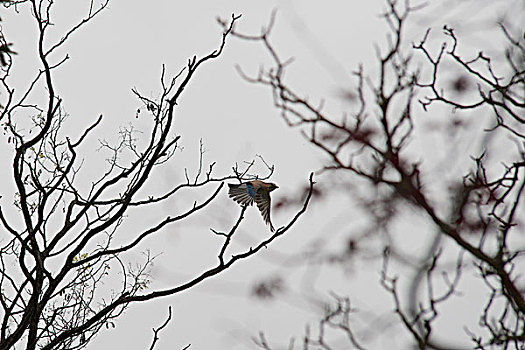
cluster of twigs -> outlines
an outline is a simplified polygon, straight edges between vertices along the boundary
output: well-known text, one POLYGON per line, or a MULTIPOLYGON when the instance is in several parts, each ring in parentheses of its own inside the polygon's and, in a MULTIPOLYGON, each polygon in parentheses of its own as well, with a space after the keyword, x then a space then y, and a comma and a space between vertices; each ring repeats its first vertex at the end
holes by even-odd
MULTIPOLYGON (((233 15, 224 31, 218 48, 200 58, 195 56, 189 59, 186 66, 174 77, 168 77, 163 65, 158 99, 150 99, 134 89, 133 93, 144 106, 151 121, 151 128, 139 142, 133 126, 121 128, 117 144, 101 141, 101 150, 109 153, 106 169, 96 172, 98 178, 86 178, 80 148, 104 121, 102 115, 74 140, 62 135, 67 116, 53 79, 55 72, 69 59, 68 54, 57 60, 51 54, 64 47, 73 34, 105 9, 108 1, 97 6, 93 0, 89 2, 87 14, 56 42, 49 42, 46 35, 54 21, 52 8, 57 4, 51 0, 11 1, 12 6, 28 6, 37 26, 39 67, 33 80, 25 87, 15 89, 11 84, 12 68, 16 62, 10 52, 4 51, 6 61, 1 69, 2 105, 0 116, 6 141, 13 149, 13 159, 4 159, 4 171, 12 170, 12 178, 16 186, 14 197, 16 210, 5 210, 12 201, 4 195, 0 204, 0 323, 0 350, 23 346, 29 349, 76 349, 85 347, 103 326, 109 327, 130 303, 149 300, 178 293, 189 289, 206 279, 219 274, 237 262, 252 256, 289 230, 307 208, 313 186, 312 175, 309 183, 310 191, 301 210, 283 227, 253 247, 230 256, 225 253, 244 217, 245 208, 241 209, 238 218, 227 233, 213 232, 225 238, 218 252, 217 264, 179 285, 153 291, 148 271, 154 257, 146 253, 144 262, 136 266, 127 265, 121 255, 140 248, 146 239, 160 233, 171 225, 198 213, 216 199, 227 180, 244 181, 255 178, 251 171, 256 160, 234 168, 231 175, 215 176, 213 162, 206 168, 203 158, 204 151, 201 144, 199 167, 194 178, 187 175, 183 183, 177 183, 160 195, 144 195, 144 189, 155 170, 175 157, 180 138, 173 129, 176 107, 184 91, 201 66, 221 56, 235 22, 241 17, 233 15), (216 184, 203 202, 190 203, 186 210, 165 218, 142 231, 122 229, 128 215, 176 197, 182 189, 207 188, 216 184), (108 291, 102 283, 116 280, 122 286, 108 291), (36 102, 41 95, 45 96, 45 106, 36 102)), ((261 159, 272 175, 274 170, 261 159)))
MULTIPOLYGON (((480 349, 497 347, 523 349, 525 342, 525 281, 522 277, 524 249, 519 212, 524 210, 522 194, 525 183, 524 133, 525 97, 525 46, 522 32, 513 32, 502 22, 500 26, 508 44, 504 51, 504 60, 497 61, 480 52, 470 59, 459 53, 460 42, 452 28, 446 26, 442 29, 450 42, 442 45, 436 55, 429 47, 429 29, 421 41, 408 47, 404 42, 404 30, 409 16, 416 8, 408 1, 387 0, 384 17, 390 28, 388 47, 377 55, 379 70, 373 77, 366 75, 362 66, 354 74, 357 81, 353 101, 358 106, 345 116, 334 116, 324 111, 322 107, 295 90, 283 77, 291 60, 282 59, 270 39, 275 19, 273 14, 268 26, 257 35, 249 35, 232 30, 232 35, 243 40, 261 44, 272 59, 272 68, 262 69, 254 77, 240 70, 240 74, 249 82, 266 86, 273 92, 273 100, 287 126, 298 128, 306 139, 330 160, 324 171, 350 174, 350 181, 364 181, 368 187, 368 204, 362 203, 362 209, 368 210, 376 225, 370 231, 391 230, 390 224, 402 216, 406 205, 426 216, 431 231, 436 232, 425 255, 411 265, 408 307, 398 295, 398 278, 387 271, 389 256, 401 256, 395 246, 402 246, 402 242, 391 241, 383 243, 385 261, 380 283, 393 297, 395 311, 419 348, 454 348, 457 344, 445 339, 434 327, 441 305, 454 299, 459 283, 466 273, 465 266, 473 264, 477 270, 468 272, 484 283, 489 296, 472 322, 480 325, 480 331, 466 330, 466 336, 480 349), (469 111, 492 116, 493 127, 484 130, 478 138, 491 139, 482 145, 486 151, 471 155, 473 169, 456 179, 445 198, 436 198, 425 179, 440 179, 443 174, 422 165, 426 158, 432 159, 432 150, 413 150, 408 143, 425 131, 417 126, 416 118, 418 102, 425 112, 438 103, 456 112, 469 111), (505 150, 503 169, 495 152, 500 140, 511 140, 516 147, 505 150), (458 96, 471 85, 477 86, 477 91, 469 91, 471 100, 458 96), (460 76, 451 90, 447 80, 452 75, 460 76), (451 253, 457 256, 456 264, 447 264, 451 253), (441 287, 439 293, 434 286, 439 279, 441 287), (443 66, 446 59, 452 64, 452 68, 443 66), (492 159, 485 156, 490 151, 492 159)), ((263 337, 256 342, 261 348, 270 349, 263 337)), ((357 251, 360 242, 353 238, 353 246, 357 251)), ((449 166, 456 161, 455 155, 450 155, 449 166)), ((321 348, 330 348, 318 343, 321 348)))

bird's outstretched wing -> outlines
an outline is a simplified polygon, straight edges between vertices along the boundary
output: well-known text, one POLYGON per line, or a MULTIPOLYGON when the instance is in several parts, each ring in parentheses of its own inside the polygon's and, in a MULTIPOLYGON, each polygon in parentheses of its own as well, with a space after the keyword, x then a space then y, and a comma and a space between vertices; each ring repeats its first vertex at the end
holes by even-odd
POLYGON ((270 195, 268 191, 262 188, 261 188, 256 192, 255 197, 255 201, 260 212, 266 224, 269 224, 272 232, 275 230, 272 223, 271 222, 270 214, 271 204, 271 200, 270 195))
POLYGON ((244 183, 239 185, 229 184, 229 196, 235 201, 242 205, 252 205, 255 199, 256 192, 252 185, 248 183, 244 183))

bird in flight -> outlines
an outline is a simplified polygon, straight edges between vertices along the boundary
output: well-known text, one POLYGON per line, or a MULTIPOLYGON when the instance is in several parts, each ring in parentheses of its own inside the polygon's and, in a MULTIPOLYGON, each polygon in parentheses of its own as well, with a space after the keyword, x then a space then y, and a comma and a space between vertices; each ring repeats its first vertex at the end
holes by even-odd
POLYGON ((279 187, 273 183, 268 183, 258 180, 254 180, 240 184, 229 184, 229 196, 235 201, 244 206, 252 205, 254 200, 266 224, 269 224, 272 232, 275 230, 271 222, 270 215, 271 203, 270 192, 279 187))

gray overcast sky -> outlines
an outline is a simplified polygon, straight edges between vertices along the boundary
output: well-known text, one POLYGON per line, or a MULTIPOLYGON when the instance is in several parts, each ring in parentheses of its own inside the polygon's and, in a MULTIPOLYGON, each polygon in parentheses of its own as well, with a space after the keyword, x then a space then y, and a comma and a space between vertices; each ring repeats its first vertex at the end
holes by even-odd
MULTIPOLYGON (((193 55, 201 56, 215 49, 220 42, 221 30, 215 19, 217 15, 228 20, 232 13, 243 15, 237 27, 241 32, 256 33, 267 24, 272 10, 277 9, 278 13, 272 39, 281 55, 296 58, 287 75, 289 82, 310 97, 326 97, 328 110, 339 113, 349 106, 339 98, 338 89, 354 86, 349 74, 361 63, 371 72, 376 68, 374 44, 384 45, 386 26, 379 16, 385 1, 216 1, 136 1, 112 0, 106 10, 72 37, 68 45, 57 53, 57 58, 67 52, 71 58, 56 74, 56 87, 70 116, 66 129, 76 136, 102 113, 105 118, 102 127, 84 149, 86 175, 104 164, 96 150, 98 138, 115 139, 117 128, 132 122, 140 130, 147 130, 148 119, 134 116, 140 104, 130 91, 132 87, 153 98, 158 97, 161 65, 165 64, 170 75, 178 72, 193 55)), ((306 322, 315 322, 317 309, 308 299, 331 291, 350 296, 357 309, 391 310, 390 298, 379 286, 379 263, 356 262, 349 271, 294 267, 285 259, 322 235, 330 234, 329 245, 336 246, 342 244, 350 217, 358 228, 362 220, 357 212, 341 208, 348 201, 335 197, 320 204, 313 203, 308 213, 291 232, 256 257, 240 263, 227 272, 184 293, 148 303, 132 305, 118 321, 115 329, 103 330, 88 348, 93 349, 107 348, 146 349, 151 340, 151 328, 164 322, 168 305, 173 306, 173 320, 162 334, 157 349, 179 349, 190 343, 193 349, 248 349, 250 338, 263 329, 272 342, 286 344, 289 336, 301 337, 306 322), (254 282, 274 274, 286 277, 287 291, 279 301, 259 301, 250 297, 250 288, 254 282)), ((267 54, 260 46, 229 38, 223 55, 199 71, 182 96, 176 114, 175 131, 182 136, 183 151, 154 180, 153 192, 184 177, 184 166, 193 174, 198 164, 199 139, 203 140, 206 149, 205 160, 217 162, 217 174, 226 174, 234 163, 253 159, 258 153, 277 168, 272 180, 280 186, 272 198, 295 195, 306 184, 309 172, 321 168, 322 159, 295 130, 286 127, 273 106, 268 89, 244 82, 234 68, 238 64, 249 74, 256 74, 260 65, 269 63, 267 54)), ((216 205, 202 214, 147 241, 143 248, 160 255, 152 271, 153 288, 174 285, 215 263, 217 242, 208 228, 225 229, 238 210, 224 192, 216 205)), ((35 75, 34 44, 34 23, 21 21, 20 17, 1 16, 8 39, 15 43, 17 66, 13 73, 22 85, 35 75)), ((465 1, 449 12, 443 11, 455 1, 443 1, 439 6, 424 10, 411 21, 408 40, 420 39, 424 28, 433 25, 438 32, 445 20, 433 17, 433 8, 449 17, 469 39, 471 44, 491 46, 475 29, 477 25, 485 31, 482 20, 469 27, 459 19, 473 1, 465 1)), ((268 233, 257 211, 251 208, 239 238, 239 247, 247 247, 268 233)), ((56 1, 56 36, 86 12, 79 2, 56 1)), ((129 227, 141 225, 180 210, 185 202, 167 203, 159 211, 128 218, 129 227)), ((291 211, 275 212, 273 220, 276 226, 284 224, 293 215, 291 211)), ((488 1, 480 1, 480 14, 497 14, 504 6, 489 7, 488 1)), ((392 338, 374 343, 377 349, 392 345, 392 338)), ((371 321, 377 316, 389 320, 394 315, 364 315, 371 321)), ((329 177, 320 176, 316 179, 324 186, 329 177)), ((142 258, 137 254, 128 256, 130 261, 142 258)), ((393 344, 403 349, 403 338, 393 344)))

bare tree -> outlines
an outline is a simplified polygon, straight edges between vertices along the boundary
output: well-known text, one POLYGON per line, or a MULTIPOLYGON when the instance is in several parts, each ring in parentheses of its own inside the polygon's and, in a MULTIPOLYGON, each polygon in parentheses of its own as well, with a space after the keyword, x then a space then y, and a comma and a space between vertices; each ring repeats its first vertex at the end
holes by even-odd
MULTIPOLYGON (((163 65, 158 98, 154 99, 145 96, 134 88, 133 92, 141 104, 142 117, 151 119, 149 131, 140 133, 131 125, 120 129, 118 143, 101 141, 100 151, 109 153, 107 167, 98 171, 95 178, 86 178, 83 166, 81 148, 102 123, 102 115, 80 132, 80 137, 73 139, 65 135, 63 128, 68 116, 54 81, 54 74, 69 59, 68 55, 58 59, 52 54, 64 47, 74 34, 107 7, 108 0, 99 5, 90 0, 86 15, 53 43, 46 35, 56 20, 52 17, 55 2, 50 0, 18 0, 7 3, 18 10, 26 6, 30 11, 16 11, 15 15, 31 13, 37 28, 37 50, 40 66, 35 68, 35 77, 26 87, 12 85, 12 69, 16 63, 9 50, 1 51, 6 64, 1 67, 2 106, 0 117, 6 142, 13 151, 2 155, 3 171, 10 169, 15 186, 14 197, 9 199, 7 185, 0 203, 0 321, 0 349, 22 348, 31 349, 75 349, 85 347, 103 326, 109 327, 131 303, 150 300, 182 292, 228 269, 237 262, 252 256, 289 230, 306 210, 313 187, 312 175, 309 182, 310 190, 301 209, 287 224, 245 251, 230 252, 229 248, 243 220, 246 208, 242 207, 226 231, 212 230, 209 237, 224 238, 217 251, 217 263, 180 284, 153 291, 148 270, 154 258, 147 250, 143 263, 128 264, 122 255, 131 251, 144 250, 144 241, 169 228, 172 224, 197 214, 216 199, 226 180, 243 181, 258 178, 251 172, 257 159, 241 167, 235 166, 230 174, 215 176, 214 163, 205 164, 202 146, 195 177, 186 173, 185 180, 156 195, 148 193, 147 185, 153 172, 174 158, 180 139, 173 127, 176 107, 195 74, 203 64, 210 63, 222 54, 234 24, 241 17, 233 15, 223 33, 218 48, 203 57, 192 57, 176 76, 168 77, 163 65), (204 201, 188 203, 186 210, 176 212, 140 231, 123 226, 128 216, 178 196, 181 191, 204 189, 208 194, 204 201), (116 288, 102 286, 107 281, 116 288)), ((164 324, 154 331, 153 347, 164 324)), ((263 179, 272 176, 273 168, 268 166, 268 174, 263 179)), ((6 44, 2 35, 2 45, 6 44)))
MULTIPOLYGON (((525 282, 523 278, 525 247, 521 215, 524 209, 522 194, 525 184, 524 132, 525 98, 525 38, 520 16, 498 23, 506 42, 496 58, 481 52, 465 52, 453 28, 444 25, 445 42, 435 50, 435 31, 428 29, 419 42, 405 43, 405 29, 408 19, 419 7, 408 1, 387 0, 383 16, 390 29, 386 48, 377 52, 378 70, 370 76, 361 65, 354 73, 357 86, 346 95, 355 107, 340 117, 324 111, 323 104, 301 94, 285 78, 285 72, 291 61, 281 57, 271 40, 275 15, 261 34, 253 35, 232 30, 234 37, 263 45, 274 65, 254 75, 239 71, 247 81, 271 88, 274 103, 288 127, 299 128, 303 136, 329 160, 322 170, 328 176, 347 174, 341 186, 333 185, 339 191, 346 191, 371 218, 367 233, 348 237, 348 248, 340 255, 356 255, 372 236, 381 238, 382 243, 376 249, 384 259, 379 283, 392 295, 395 313, 419 349, 449 349, 460 347, 458 343, 436 330, 435 323, 442 315, 440 307, 458 297, 458 285, 467 276, 481 282, 473 288, 483 290, 486 296, 479 313, 472 316, 479 329, 465 329, 465 337, 477 349, 525 349, 525 282), (435 149, 413 145, 415 139, 423 139, 428 132, 419 115, 426 112, 425 119, 432 118, 434 130, 446 144, 456 145, 458 139, 476 140, 479 146, 473 153, 461 154, 461 149, 454 149, 436 166, 435 149), (396 223, 412 221, 419 212, 426 216, 426 225, 414 229, 422 233, 432 231, 425 252, 411 252, 408 258, 403 242, 395 238, 396 223), (406 301, 401 297, 398 285, 400 278, 407 282, 406 301), (402 277, 392 270, 392 258, 403 265, 402 277), (474 127, 488 122, 493 126, 484 129, 474 127), (461 173, 447 172, 455 167, 461 169, 461 173)), ((301 349, 333 349, 323 329, 330 324, 348 337, 347 347, 361 348, 360 337, 348 328, 350 313, 346 301, 336 296, 336 307, 327 308, 317 336, 306 333, 301 349), (334 323, 334 314, 341 317, 334 323)), ((263 334, 254 341, 260 348, 271 349, 263 334)), ((306 256, 321 261, 323 252, 316 252, 306 256)), ((288 348, 295 349, 293 341, 288 348)), ((465 326, 457 323, 458 330, 465 326)))

